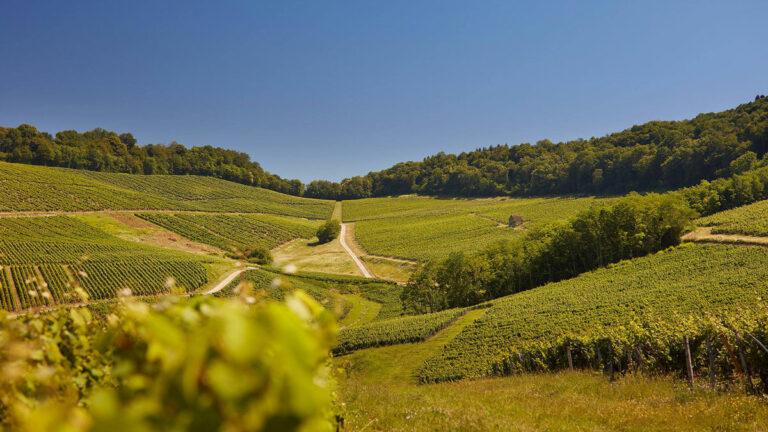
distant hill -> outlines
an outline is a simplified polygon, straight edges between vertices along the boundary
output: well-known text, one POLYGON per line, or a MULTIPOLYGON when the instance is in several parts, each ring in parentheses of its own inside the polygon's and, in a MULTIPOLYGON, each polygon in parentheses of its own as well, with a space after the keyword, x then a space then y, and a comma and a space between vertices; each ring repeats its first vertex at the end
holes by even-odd
POLYGON ((498 145, 456 155, 439 153, 418 162, 403 162, 385 170, 345 179, 341 182, 314 181, 305 186, 298 180, 286 180, 264 170, 245 153, 208 146, 187 148, 179 143, 139 145, 130 133, 119 134, 101 129, 80 133, 73 130, 58 132, 54 137, 27 124, 12 128, 0 128, 0 161, 84 169, 93 171, 144 174, 192 174, 213 177, 299 196, 330 199, 347 199, 412 194, 476 197, 510 195, 619 194, 634 191, 680 188, 708 180, 740 173, 766 163, 761 160, 768 151, 768 98, 758 95, 754 101, 726 111, 704 114, 685 121, 653 121, 602 137, 555 143, 545 139, 534 144, 498 145))
POLYGON ((252 162, 246 153, 209 146, 188 148, 176 142, 166 145, 159 144, 137 145, 136 139, 129 133, 119 134, 99 128, 82 133, 72 130, 61 131, 52 136, 48 133, 38 131, 34 126, 23 124, 15 128, 0 127, 0 160, 11 162, 82 169, 95 171, 140 174, 162 174, 185 175, 190 174, 214 177, 248 185, 261 187, 293 195, 302 195, 304 185, 298 180, 285 180, 266 171, 256 162, 252 162))
POLYGON ((385 170, 335 183, 316 181, 308 184, 305 196, 346 199, 417 193, 427 195, 468 196, 592 194, 613 194, 656 189, 674 189, 695 184, 702 180, 728 176, 754 168, 768 150, 768 98, 759 95, 754 101, 723 112, 703 114, 686 121, 653 121, 599 138, 581 139, 555 144, 548 140, 541 140, 535 144, 503 145, 483 148, 457 155, 441 153, 426 158, 420 162, 403 162, 385 170))

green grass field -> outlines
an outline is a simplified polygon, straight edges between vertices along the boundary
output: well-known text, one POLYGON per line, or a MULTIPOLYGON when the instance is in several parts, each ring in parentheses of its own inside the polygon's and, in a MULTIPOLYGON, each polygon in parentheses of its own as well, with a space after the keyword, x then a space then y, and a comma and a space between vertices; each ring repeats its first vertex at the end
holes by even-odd
POLYGON ((343 212, 344 222, 355 222, 356 239, 370 254, 418 260, 425 260, 444 257, 455 251, 473 252, 501 239, 519 238, 524 235, 526 229, 569 218, 595 204, 611 202, 612 198, 536 198, 442 199, 426 197, 407 196, 394 198, 375 198, 344 202, 343 212), (524 221, 522 229, 513 229, 506 226, 511 214, 520 214, 524 221))
POLYGON ((686 245, 650 256, 617 264, 571 279, 495 300, 486 315, 468 327, 438 355, 427 361, 421 377, 428 382, 483 377, 494 373, 494 365, 520 348, 536 344, 546 344, 566 335, 580 335, 629 324, 649 312, 662 319, 673 320, 679 314, 723 313, 734 310, 741 305, 754 305, 758 298, 768 294, 768 248, 748 246, 706 245, 702 246, 686 245))
POLYGON ((274 300, 282 300, 286 292, 295 289, 300 289, 308 293, 327 308, 335 313, 344 327, 358 327, 372 322, 396 318, 404 314, 400 300, 401 286, 381 280, 360 278, 360 277, 308 272, 301 272, 293 274, 286 274, 274 269, 256 269, 247 271, 239 278, 215 295, 221 297, 240 295, 241 284, 246 281, 253 292, 248 295, 274 300))
POLYGON ((217 179, 211 177, 191 176, 153 175, 148 176, 75 170, 0 162, 0 195, 3 199, 0 203, 0 211, 82 211, 105 210, 181 210, 215 212, 266 213, 327 220, 331 215, 334 207, 334 201, 299 198, 263 189, 217 179))
POLYGON ((721 212, 702 218, 697 221, 701 226, 705 226, 712 227, 712 233, 717 234, 739 234, 755 236, 768 236, 768 200, 766 200, 730 210, 721 212))

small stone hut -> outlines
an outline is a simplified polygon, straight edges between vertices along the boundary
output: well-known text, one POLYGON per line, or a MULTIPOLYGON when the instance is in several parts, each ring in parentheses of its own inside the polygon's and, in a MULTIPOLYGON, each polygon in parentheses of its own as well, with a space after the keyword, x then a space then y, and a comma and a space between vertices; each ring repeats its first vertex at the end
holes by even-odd
POLYGON ((522 225, 523 221, 523 219, 521 215, 511 215, 509 218, 509 227, 516 227, 522 225))

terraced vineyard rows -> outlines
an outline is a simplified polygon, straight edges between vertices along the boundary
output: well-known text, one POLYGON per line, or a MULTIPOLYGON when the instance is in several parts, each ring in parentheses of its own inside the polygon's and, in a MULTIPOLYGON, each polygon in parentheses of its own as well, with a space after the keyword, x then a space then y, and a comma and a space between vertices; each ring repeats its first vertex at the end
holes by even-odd
POLYGON ((134 295, 150 295, 168 292, 173 289, 185 292, 195 291, 205 285, 208 280, 206 271, 202 264, 195 262, 134 261, 115 263, 86 263, 72 266, 78 281, 88 293, 90 298, 99 299, 106 299, 116 297, 120 289, 129 288, 134 295))
POLYGON ((6 268, 0 265, 0 306, 5 310, 15 310, 16 306, 14 298, 12 291, 13 289, 8 279, 6 272, 6 268))
POLYGON ((335 354, 343 354, 364 348, 422 341, 444 328, 464 314, 467 309, 452 309, 450 310, 427 314, 402 317, 380 321, 357 327, 342 330, 339 334, 337 346, 333 349, 335 354))
POLYGON ((43 281, 40 281, 33 266, 13 266, 11 269, 12 278, 21 302, 21 308, 23 309, 32 307, 45 306, 52 304, 52 302, 43 281))
POLYGON ((38 266, 38 267, 51 293, 56 304, 61 304, 75 302, 80 300, 74 293, 74 287, 69 275, 62 265, 52 264, 47 264, 38 266))
POLYGON ((754 236, 768 236, 768 200, 764 200, 748 205, 721 212, 702 218, 697 221, 700 225, 713 227, 711 233, 718 234, 740 234, 754 236))
POLYGON ((514 239, 524 235, 524 231, 507 228, 508 218, 513 214, 523 215, 524 227, 530 228, 568 218, 595 204, 611 202, 612 198, 537 198, 515 199, 440 199, 421 197, 400 197, 396 198, 378 198, 348 201, 343 205, 344 221, 355 221, 355 231, 358 242, 371 254, 419 260, 445 257, 452 251, 472 252, 501 239, 514 239))
POLYGON ((218 247, 225 250, 230 250, 232 246, 242 250, 257 245, 270 249, 296 238, 312 238, 321 222, 311 220, 281 216, 269 215, 218 214, 214 215, 193 213, 162 214, 154 213, 139 213, 137 216, 184 236, 192 240, 218 247))
POLYGON ((112 173, 105 173, 0 162, 0 196, 4 197, 0 205, 0 211, 55 211, 114 210, 178 210, 220 212, 245 212, 278 214, 291 216, 324 219, 330 217, 334 206, 332 201, 308 199, 286 195, 263 189, 225 181, 209 177, 157 175, 148 176, 112 173))
POLYGON ((680 320, 679 315, 693 314, 700 316, 707 312, 722 314, 735 310, 741 305, 755 304, 756 299, 768 295, 768 249, 760 247, 717 245, 686 245, 662 253, 618 264, 571 279, 495 300, 485 316, 468 327, 444 348, 442 354, 427 361, 421 379, 429 382, 481 377, 493 374, 495 365, 534 343, 554 345, 563 336, 587 335, 590 331, 604 331, 630 325, 646 313, 670 321, 680 320))
MULTIPOLYGON (((11 310, 65 303, 82 300, 73 291, 72 281, 64 266, 68 265, 77 277, 77 281, 93 299, 112 298, 121 288, 129 288, 136 294, 155 294, 169 291, 169 278, 176 281, 176 285, 187 291, 199 289, 207 283, 208 277, 204 263, 212 258, 142 245, 114 237, 74 217, 57 216, 53 217, 38 217, 0 218, 0 264, 10 268, 20 305, 14 305, 7 300, 1 301, 3 308, 11 310)), ((6 280, 2 285, 3 296, 13 295, 6 280)))

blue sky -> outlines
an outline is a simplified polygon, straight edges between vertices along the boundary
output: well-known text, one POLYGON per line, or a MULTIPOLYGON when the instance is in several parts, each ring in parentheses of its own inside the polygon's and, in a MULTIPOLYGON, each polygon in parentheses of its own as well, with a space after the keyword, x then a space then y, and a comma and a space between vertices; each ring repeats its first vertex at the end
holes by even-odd
POLYGON ((0 125, 34 124, 44 131, 106 129, 133 133, 142 144, 177 141, 189 146, 209 144, 244 151, 270 171, 288 178, 337 180, 439 152, 460 152, 491 145, 599 136, 654 119, 682 119, 735 106, 768 91, 768 45, 765 32, 768 9, 767 1, 593 1, 589 2, 437 1, 162 1, 52 1, 4 0, 0 23, 0 125))

